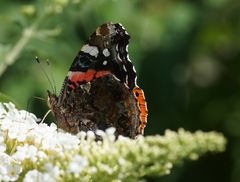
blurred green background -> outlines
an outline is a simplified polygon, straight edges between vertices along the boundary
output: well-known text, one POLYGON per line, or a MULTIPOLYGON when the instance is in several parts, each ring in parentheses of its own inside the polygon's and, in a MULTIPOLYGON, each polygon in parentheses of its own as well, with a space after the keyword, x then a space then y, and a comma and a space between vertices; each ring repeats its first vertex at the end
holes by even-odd
POLYGON ((125 27, 132 38, 129 47, 130 58, 135 65, 138 73, 138 84, 144 89, 149 111, 148 124, 146 130, 146 135, 163 134, 166 128, 175 130, 181 127, 191 131, 201 130, 205 131, 216 130, 224 133, 229 141, 226 153, 206 156, 195 162, 187 162, 182 166, 176 167, 170 175, 165 177, 148 177, 146 181, 173 182, 211 182, 215 181, 222 182, 240 182, 240 176, 240 29, 240 0, 199 0, 193 1, 159 0, 39 0, 0 0, 0 92, 12 98, 19 104, 20 108, 26 109, 29 102, 28 110, 35 113, 38 117, 42 117, 48 109, 45 101, 31 98, 40 96, 46 100, 46 90, 51 88, 35 59, 37 55, 42 61, 41 66, 45 69, 50 78, 54 77, 58 93, 73 59, 90 34, 100 25, 106 22, 121 22, 125 27), (46 63, 47 58, 50 62, 50 67, 46 63))

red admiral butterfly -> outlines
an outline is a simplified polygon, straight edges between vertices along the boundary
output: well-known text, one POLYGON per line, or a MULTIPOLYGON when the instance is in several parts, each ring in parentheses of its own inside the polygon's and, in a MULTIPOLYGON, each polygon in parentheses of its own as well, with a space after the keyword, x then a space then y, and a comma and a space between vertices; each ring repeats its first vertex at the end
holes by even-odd
POLYGON ((129 35, 121 24, 106 23, 97 28, 95 32, 90 37, 88 41, 82 48, 74 60, 64 81, 59 97, 53 94, 48 91, 48 99, 49 105, 57 121, 57 126, 72 133, 76 133, 80 131, 84 131, 100 129, 104 130, 109 127, 116 127, 116 135, 122 135, 134 138, 137 134, 143 134, 147 119, 147 109, 143 91, 137 86, 136 82, 137 78, 134 66, 128 56, 128 45, 130 37, 129 35))

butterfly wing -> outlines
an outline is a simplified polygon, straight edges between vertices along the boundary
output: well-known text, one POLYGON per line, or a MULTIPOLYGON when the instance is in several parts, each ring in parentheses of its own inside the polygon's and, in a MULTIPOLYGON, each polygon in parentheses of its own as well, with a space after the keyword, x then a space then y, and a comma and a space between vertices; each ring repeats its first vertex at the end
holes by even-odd
POLYGON ((143 131, 147 121, 147 108, 145 100, 143 91, 137 86, 136 82, 137 78, 136 73, 134 66, 129 58, 128 53, 128 46, 130 37, 122 25, 118 24, 106 23, 97 28, 95 32, 91 35, 89 39, 84 46, 83 46, 74 60, 64 81, 58 100, 59 105, 65 102, 67 98, 71 98, 71 96, 76 95, 76 90, 79 89, 82 84, 93 81, 93 80, 110 74, 126 86, 135 96, 140 113, 139 117, 141 121, 141 125, 139 127, 139 133, 143 134, 143 131))

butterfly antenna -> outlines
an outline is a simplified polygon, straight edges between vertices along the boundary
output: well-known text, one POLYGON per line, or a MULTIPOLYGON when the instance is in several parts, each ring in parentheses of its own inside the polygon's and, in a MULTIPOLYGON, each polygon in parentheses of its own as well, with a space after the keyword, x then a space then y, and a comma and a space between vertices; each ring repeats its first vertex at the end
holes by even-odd
POLYGON ((52 67, 48 58, 46 61, 47 64, 50 68, 50 75, 53 85, 53 89, 55 90, 53 90, 56 95, 56 84, 53 74, 52 67))
POLYGON ((41 124, 42 124, 48 115, 51 111, 50 109, 49 109, 44 116, 40 123, 41 124))
POLYGON ((37 62, 38 63, 39 63, 41 71, 42 71, 48 81, 53 92, 54 92, 55 94, 53 85, 48 75, 42 66, 40 61, 38 57, 36 56, 35 58, 37 62))
MULTIPOLYGON (((30 97, 27 102, 27 111, 29 111, 29 109, 30 103, 31 103, 33 98, 31 97, 30 97)), ((26 112, 25 119, 26 120, 28 112, 26 112)))
MULTIPOLYGON (((45 99, 41 97, 39 97, 33 96, 29 98, 27 104, 27 111, 30 111, 29 110, 30 105, 33 100, 33 99, 37 99, 40 100, 45 101, 45 99)), ((28 112, 26 112, 25 118, 26 120, 27 114, 28 112)))

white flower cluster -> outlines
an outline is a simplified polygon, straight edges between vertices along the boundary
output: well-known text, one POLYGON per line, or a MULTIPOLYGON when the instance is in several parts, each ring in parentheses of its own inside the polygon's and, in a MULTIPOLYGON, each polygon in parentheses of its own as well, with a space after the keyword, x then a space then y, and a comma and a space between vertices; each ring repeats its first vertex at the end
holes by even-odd
MULTIPOLYGON (((73 151, 79 149, 79 139, 71 134, 58 132, 55 123, 48 127, 45 123, 38 124, 38 120, 36 116, 23 110, 18 111, 12 103, 5 104, 0 104, 0 160, 4 162, 0 164, 0 181, 16 181, 23 172, 24 176, 23 181, 36 181, 37 178, 40 181, 55 181, 61 173, 60 168, 54 165, 54 156, 65 156, 64 152, 69 154, 73 151)), ((84 165, 86 160, 82 160, 84 165)))
POLYGON ((116 141, 114 134, 115 128, 111 128, 105 131, 97 131, 97 135, 102 137, 102 141, 96 141, 94 132, 81 132, 76 136, 58 131, 55 124, 47 125, 43 123, 38 124, 38 120, 35 115, 22 110, 17 110, 12 103, 0 104, 0 181, 21 181, 26 182, 39 181, 43 182, 66 181, 96 181, 100 182, 111 181, 121 182, 122 181, 135 181, 147 175, 166 175, 170 173, 172 166, 186 159, 197 159, 199 155, 209 152, 219 152, 225 150, 226 140, 221 134, 214 132, 204 133, 199 131, 193 134, 182 129, 177 132, 170 131, 166 131, 165 136, 151 136, 145 137, 139 136, 138 139, 134 140, 120 136, 116 141))

